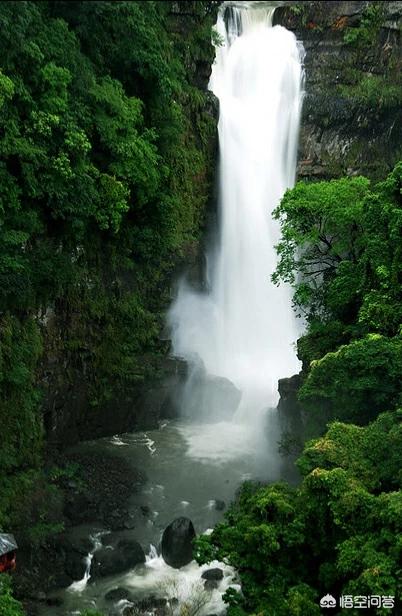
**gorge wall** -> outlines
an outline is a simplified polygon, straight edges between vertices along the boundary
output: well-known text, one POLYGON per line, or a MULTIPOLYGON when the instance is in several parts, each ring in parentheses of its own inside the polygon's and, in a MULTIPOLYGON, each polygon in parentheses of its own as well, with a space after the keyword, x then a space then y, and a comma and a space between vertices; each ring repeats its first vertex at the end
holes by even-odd
POLYGON ((319 2, 288 3, 276 9, 275 21, 292 30, 303 43, 305 50, 306 88, 300 142, 298 178, 315 179, 326 179, 343 175, 355 175, 362 174, 375 179, 384 177, 401 155, 401 109, 402 93, 400 77, 401 60, 400 33, 402 14, 401 2, 345 2, 341 1, 319 2))
MULTIPOLYGON (((173 49, 171 61, 180 65, 181 77, 178 121, 180 134, 177 146, 160 144, 160 156, 170 166, 170 188, 179 198, 177 218, 165 232, 179 235, 168 249, 159 252, 151 236, 158 227, 158 220, 148 223, 149 260, 137 257, 131 247, 128 266, 114 266, 112 253, 102 255, 100 246, 94 267, 100 285, 90 293, 79 296, 75 305, 62 299, 46 309, 39 319, 44 341, 44 346, 39 377, 44 397, 42 406, 47 440, 57 446, 64 446, 83 439, 94 438, 119 432, 156 426, 159 418, 172 412, 172 397, 186 370, 185 365, 168 357, 169 343, 164 334, 164 314, 171 300, 171 287, 184 266, 193 267, 196 277, 200 261, 199 250, 205 222, 205 215, 213 190, 216 143, 217 106, 214 97, 206 90, 214 54, 210 34, 216 11, 215 2, 186 2, 154 3, 157 11, 161 11, 160 26, 173 49), (140 310, 125 310, 125 300, 134 292, 140 295, 140 310), (100 309, 93 304, 99 301, 104 305, 100 309), (176 148, 169 154, 168 147, 176 148)), ((133 60, 125 67, 126 75, 120 75, 118 67, 110 67, 129 93, 133 87, 128 76, 132 70, 136 79, 144 80, 137 95, 143 100, 145 112, 158 92, 151 94, 152 80, 138 75, 138 68, 133 60)), ((55 12, 61 15, 78 36, 84 50, 92 42, 79 26, 79 20, 67 4, 60 3, 55 12)), ((168 121, 158 116, 146 120, 158 130, 169 132, 168 121)), ((98 25, 99 35, 107 38, 110 34, 104 13, 98 25)), ((131 32, 129 28, 125 34, 128 40, 131 32)))

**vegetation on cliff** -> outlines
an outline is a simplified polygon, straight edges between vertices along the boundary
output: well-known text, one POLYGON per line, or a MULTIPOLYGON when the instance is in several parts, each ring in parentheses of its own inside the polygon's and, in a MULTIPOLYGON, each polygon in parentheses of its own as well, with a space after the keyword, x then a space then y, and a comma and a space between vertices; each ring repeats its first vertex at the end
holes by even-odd
POLYGON ((300 183, 292 190, 287 192, 275 213, 282 226, 282 239, 278 245, 279 263, 276 278, 292 282, 295 287, 295 305, 306 316, 308 324, 307 334, 298 341, 298 354, 303 363, 306 378, 300 392, 300 398, 307 409, 323 414, 325 419, 344 419, 364 424, 377 416, 379 412, 395 408, 401 404, 402 360, 401 322, 402 290, 401 282, 402 266, 401 237, 402 227, 401 208, 402 165, 400 162, 386 180, 373 186, 364 178, 347 178, 328 182, 300 183))
POLYGON ((400 460, 402 448, 402 411, 382 414, 370 426, 362 427, 338 422, 332 423, 325 436, 308 443, 298 463, 303 479, 300 486, 295 489, 286 484, 274 484, 266 487, 250 484, 244 486, 238 499, 226 516, 226 521, 216 527, 211 538, 202 538, 199 542, 199 556, 202 560, 227 559, 240 571, 243 596, 229 592, 230 614, 272 614, 276 616, 320 615, 319 599, 328 593, 336 597, 342 595, 384 595, 401 596, 400 566, 402 503, 400 460))
POLYGON ((89 402, 94 405, 112 396, 113 392, 145 378, 149 369, 145 356, 160 353, 161 313, 169 299, 166 279, 200 234, 208 196, 216 120, 210 115, 201 68, 211 64, 212 49, 210 39, 213 3, 183 2, 184 20, 172 2, 8 2, 0 5, 0 265, 0 428, 0 529, 26 529, 22 532, 41 541, 56 525, 45 505, 58 497, 42 473, 44 434, 42 385, 50 382, 57 371, 74 386, 73 371, 82 372, 90 386, 89 402), (49 338, 49 321, 58 321, 53 338, 49 338))

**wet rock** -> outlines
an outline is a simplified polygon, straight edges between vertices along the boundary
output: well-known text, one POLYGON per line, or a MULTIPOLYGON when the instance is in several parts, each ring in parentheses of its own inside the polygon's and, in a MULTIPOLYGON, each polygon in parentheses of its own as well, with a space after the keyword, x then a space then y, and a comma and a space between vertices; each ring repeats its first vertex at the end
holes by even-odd
POLYGON ((141 513, 142 513, 144 517, 150 517, 152 513, 151 508, 147 505, 141 505, 140 507, 141 513))
POLYGON ((216 422, 231 418, 238 407, 241 397, 241 393, 229 379, 222 377, 214 377, 207 374, 201 368, 190 377, 188 390, 189 394, 185 401, 186 412, 191 416, 196 416, 204 421, 212 422, 216 422))
POLYGON ((77 581, 83 578, 86 568, 85 556, 73 550, 66 552, 66 558, 65 567, 67 575, 73 580, 77 581))
POLYGON ((158 597, 151 595, 151 596, 136 602, 135 605, 138 608, 144 611, 151 611, 157 609, 165 608, 167 605, 167 599, 165 598, 158 597))
POLYGON ((214 580, 210 579, 212 580, 206 580, 204 584, 204 589, 207 591, 212 591, 218 588, 218 582, 214 580))
POLYGON ((282 435, 281 444, 281 452, 292 459, 300 454, 305 438, 303 438, 305 421, 305 413, 298 399, 298 393, 302 383, 302 372, 289 378, 283 378, 278 381, 278 390, 280 395, 280 399, 278 405, 278 415, 279 423, 282 435))
POLYGON ((130 517, 124 521, 123 526, 125 529, 130 530, 134 529, 136 525, 135 520, 132 516, 128 516, 130 517))
POLYGON ((400 53, 399 32, 402 18, 401 3, 384 2, 380 27, 370 42, 370 53, 363 45, 360 50, 357 45, 347 43, 346 33, 366 27, 364 23, 367 2, 324 1, 326 2, 300 2, 301 9, 298 15, 286 1, 275 12, 274 22, 294 31, 298 40, 302 41, 306 53, 304 61, 306 79, 300 136, 298 174, 301 178, 321 179, 360 174, 370 177, 383 177, 398 159, 401 134, 400 106, 383 102, 383 93, 389 86, 393 87, 395 77, 386 77, 383 67, 398 62, 400 53), (383 87, 378 87, 377 100, 360 95, 360 89, 365 80, 375 79, 380 75, 384 75, 383 87))
POLYGON ((162 539, 162 555, 166 563, 172 567, 177 568, 183 567, 193 560, 193 547, 192 542, 196 535, 193 524, 189 518, 183 517, 179 517, 172 522, 164 531, 162 539))
POLYGON ((96 515, 94 503, 90 495, 84 491, 70 490, 66 495, 64 510, 64 514, 73 525, 77 525, 92 520, 96 515))
POLYGON ((36 603, 29 600, 25 600, 24 602, 24 606, 26 613, 30 616, 39 616, 39 605, 36 603))
POLYGON ((210 580, 219 581, 223 579, 223 573, 222 569, 218 568, 212 568, 207 570, 202 573, 201 577, 206 580, 210 580))
POLYGON ((103 518, 108 527, 115 531, 124 528, 134 528, 135 525, 129 515, 128 511, 122 508, 118 508, 110 512, 105 512, 103 518))
POLYGON ((61 597, 55 596, 47 596, 46 601, 46 603, 48 606, 57 607, 61 606, 63 603, 63 601, 61 597))
POLYGON ((297 394, 302 384, 302 374, 296 374, 291 377, 279 379, 278 384, 278 391, 280 395, 280 399, 282 404, 287 403, 295 404, 297 401, 297 394))
POLYGON ((126 600, 131 601, 131 593, 126 589, 121 587, 117 587, 117 588, 112 589, 106 593, 104 597, 106 601, 115 602, 121 601, 122 600, 126 600))
POLYGON ((91 569, 91 578, 98 578, 121 573, 145 562, 145 554, 141 546, 137 541, 128 539, 121 539, 115 546, 108 545, 95 552, 91 569))
POLYGON ((70 524, 76 526, 84 522, 97 522, 101 526, 116 530, 135 527, 135 522, 131 511, 128 507, 128 503, 133 493, 141 486, 145 479, 142 473, 122 458, 109 453, 88 451, 83 443, 76 451, 69 453, 65 460, 65 464, 75 464, 78 468, 77 473, 79 486, 77 490, 66 485, 65 514, 70 524))
POLYGON ((91 540, 86 536, 75 536, 71 533, 66 534, 61 536, 59 541, 65 555, 65 562, 64 567, 66 573, 70 579, 76 581, 83 578, 86 568, 86 557, 93 547, 91 540))
POLYGON ((226 506, 225 502, 223 500, 215 499, 215 510, 217 511, 221 511, 225 510, 226 506))
POLYGON ((169 616, 171 613, 171 609, 166 598, 161 598, 151 595, 151 596, 135 602, 134 604, 125 608, 122 612, 123 616, 137 616, 143 614, 149 616, 149 615, 156 616, 169 616))

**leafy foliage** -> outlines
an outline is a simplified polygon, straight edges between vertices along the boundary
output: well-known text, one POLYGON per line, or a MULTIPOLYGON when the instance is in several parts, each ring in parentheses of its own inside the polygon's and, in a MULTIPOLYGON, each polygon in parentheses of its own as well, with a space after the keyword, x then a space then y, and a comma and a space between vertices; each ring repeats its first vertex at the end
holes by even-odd
POLYGON ((41 352, 41 343, 38 328, 32 320, 21 324, 15 317, 5 316, 0 320, 0 384, 3 395, 0 402, 0 421, 2 432, 2 445, 0 449, 0 463, 3 473, 6 474, 17 468, 35 467, 40 462, 42 431, 39 409, 39 395, 34 386, 34 368, 41 352))
POLYGON ((345 178, 328 182, 301 183, 286 193, 275 214, 282 227, 282 238, 278 246, 279 262, 274 281, 284 280, 293 284, 295 290, 294 301, 297 309, 307 317, 308 331, 298 342, 298 353, 302 360, 305 380, 299 396, 304 406, 322 416, 322 423, 335 418, 367 423, 381 411, 396 408, 401 402, 401 367, 402 363, 400 330, 402 321, 402 255, 401 250, 402 210, 401 206, 402 164, 399 163, 385 181, 372 187, 366 178, 345 178))
POLYGON ((12 594, 11 585, 11 581, 8 575, 2 574, 0 581, 0 616, 22 616, 26 615, 20 602, 13 598, 12 594))
POLYGON ((297 283, 295 301, 296 305, 301 308, 307 307, 311 316, 325 312, 329 313, 333 316, 348 316, 348 311, 352 314, 362 273, 359 267, 361 255, 364 245, 361 226, 363 203, 369 189, 369 181, 364 178, 343 178, 328 182, 306 183, 298 183, 295 188, 287 192, 273 215, 281 222, 282 238, 278 246, 279 263, 274 278, 275 283, 281 280, 294 283, 298 273, 302 278, 302 282, 297 283))
POLYGON ((369 2, 365 8, 358 26, 354 27, 349 27, 345 30, 344 37, 345 43, 359 47, 366 48, 372 44, 373 40, 377 35, 384 21, 385 15, 385 8, 383 2, 369 2))
POLYGON ((318 411, 326 409, 330 418, 342 418, 364 423, 375 417, 383 408, 395 408, 402 403, 401 383, 402 379, 402 338, 399 336, 389 339, 375 333, 362 339, 356 340, 347 345, 341 346, 337 351, 328 353, 321 359, 314 360, 310 365, 310 372, 300 391, 300 399, 307 407, 318 411))
POLYGON ((198 540, 198 559, 203 562, 216 558, 225 559, 237 568, 241 577, 243 597, 232 591, 227 595, 229 614, 262 613, 277 616, 292 614, 321 614, 318 599, 329 592, 335 596, 342 594, 372 594, 401 596, 400 541, 402 513, 400 460, 402 453, 402 411, 381 415, 367 427, 338 423, 332 423, 326 435, 307 444, 298 464, 303 476, 302 484, 297 489, 281 483, 264 487, 245 483, 237 501, 228 512, 225 521, 217 526, 212 535, 198 540))
POLYGON ((185 3, 185 24, 181 10, 172 18, 172 2, 12 2, 0 4, 0 274, 0 422, 2 433, 0 448, 0 528, 18 529, 19 539, 39 546, 50 533, 60 531, 60 494, 42 470, 44 437, 41 383, 60 374, 67 383, 73 369, 85 375, 93 406, 148 376, 155 366, 146 356, 158 357, 165 349, 160 341, 161 315, 169 298, 166 280, 200 234, 209 187, 215 120, 208 110, 207 96, 196 79, 196 62, 211 64, 210 28, 214 18, 214 2, 185 3))

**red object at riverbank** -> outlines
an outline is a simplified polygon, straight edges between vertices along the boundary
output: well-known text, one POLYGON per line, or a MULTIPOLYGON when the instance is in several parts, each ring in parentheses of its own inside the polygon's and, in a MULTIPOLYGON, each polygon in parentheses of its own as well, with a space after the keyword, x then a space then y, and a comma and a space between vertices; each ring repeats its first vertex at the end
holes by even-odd
POLYGON ((9 534, 4 534, 0 533, 0 573, 14 570, 16 566, 16 551, 18 548, 18 546, 13 535, 9 534))

